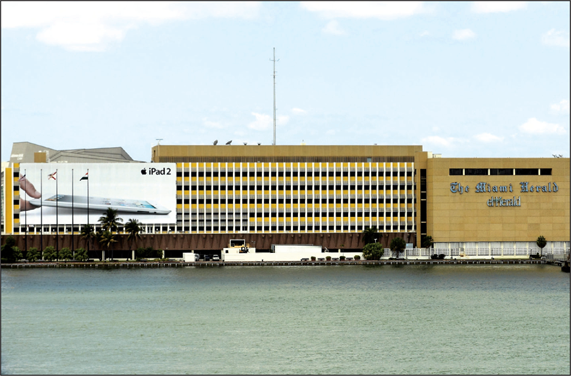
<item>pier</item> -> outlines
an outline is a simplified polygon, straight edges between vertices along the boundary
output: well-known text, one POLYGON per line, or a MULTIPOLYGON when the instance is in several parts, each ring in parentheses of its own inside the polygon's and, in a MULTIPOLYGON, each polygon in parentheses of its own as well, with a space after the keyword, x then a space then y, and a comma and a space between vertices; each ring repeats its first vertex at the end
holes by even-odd
POLYGON ((528 260, 524 259, 512 260, 488 260, 362 260, 340 261, 234 261, 198 261, 194 262, 172 261, 134 262, 125 261, 103 262, 30 262, 6 264, 2 264, 2 268, 152 268, 163 267, 167 268, 186 267, 211 267, 234 266, 333 266, 356 265, 368 266, 381 265, 474 265, 512 265, 549 264, 544 260, 528 260))

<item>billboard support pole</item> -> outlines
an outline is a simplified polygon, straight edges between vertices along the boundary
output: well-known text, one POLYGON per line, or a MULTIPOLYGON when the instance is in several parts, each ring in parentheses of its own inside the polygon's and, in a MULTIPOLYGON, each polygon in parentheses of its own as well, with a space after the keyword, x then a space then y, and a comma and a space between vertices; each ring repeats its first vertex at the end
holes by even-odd
POLYGON ((57 174, 58 170, 56 168, 56 175, 55 173, 56 181, 56 231, 56 261, 59 262, 59 219, 58 204, 59 200, 58 187, 58 179, 57 174))
POLYGON ((72 214, 72 229, 71 227, 72 234, 72 238, 71 236, 72 242, 72 254, 75 259, 74 246, 74 169, 72 169, 72 214))
MULTIPOLYGON (((43 254, 43 234, 44 230, 43 225, 43 199, 40 199, 40 216, 41 228, 40 232, 41 236, 40 241, 40 252, 42 252, 42 256, 43 254)), ((40 183, 40 191, 43 192, 43 169, 40 169, 40 176, 41 174, 40 183)), ((43 260, 43 256, 42 257, 43 260)))
MULTIPOLYGON (((29 208, 27 207, 25 213, 24 212, 25 218, 25 246, 26 252, 28 251, 28 247, 27 243, 28 239, 28 234, 27 215, 27 211, 29 208)), ((27 206, 30 204, 27 201, 27 178, 24 184, 25 185, 24 192, 24 198, 27 203, 27 206)), ((24 178, 26 175, 26 170, 24 170, 24 178)))
MULTIPOLYGON (((88 175, 87 182, 87 224, 89 230, 89 169, 87 169, 87 177, 88 175)), ((89 244, 91 240, 91 236, 89 236, 87 240, 87 250, 89 253, 89 244)))

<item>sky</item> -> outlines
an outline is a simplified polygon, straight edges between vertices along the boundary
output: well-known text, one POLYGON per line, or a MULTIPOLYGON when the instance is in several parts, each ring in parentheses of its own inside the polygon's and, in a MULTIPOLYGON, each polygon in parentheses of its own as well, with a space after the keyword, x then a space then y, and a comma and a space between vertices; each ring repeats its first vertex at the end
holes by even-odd
POLYGON ((570 95, 570 2, 561 2, 77 2, 1 2, 1 131, 2 161, 9 161, 13 142, 29 141, 57 150, 122 146, 134 160, 151 161, 151 147, 161 140, 161 145, 211 145, 216 139, 222 148, 226 142, 271 145, 273 141, 273 51, 275 47, 277 145, 417 145, 446 157, 551 157, 555 154, 570 157, 569 99, 570 95))

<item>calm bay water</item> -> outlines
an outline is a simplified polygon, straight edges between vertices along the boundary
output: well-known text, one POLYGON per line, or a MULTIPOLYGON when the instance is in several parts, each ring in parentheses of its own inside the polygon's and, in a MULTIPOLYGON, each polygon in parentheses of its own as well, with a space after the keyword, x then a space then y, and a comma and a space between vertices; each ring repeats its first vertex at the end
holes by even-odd
POLYGON ((1 374, 13 374, 313 374, 570 374, 570 303, 569 276, 552 265, 408 266, 246 267, 128 269, 98 270, 64 269, 2 269, 1 374))

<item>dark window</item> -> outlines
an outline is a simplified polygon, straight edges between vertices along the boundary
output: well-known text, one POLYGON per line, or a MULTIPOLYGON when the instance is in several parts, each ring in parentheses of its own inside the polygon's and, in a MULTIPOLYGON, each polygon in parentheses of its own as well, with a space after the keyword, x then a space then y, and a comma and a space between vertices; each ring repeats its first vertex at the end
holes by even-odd
POLYGON ((540 169, 540 174, 543 175, 552 175, 552 169, 548 168, 544 168, 546 169, 540 169))
POLYGON ((182 177, 182 171, 177 171, 176 177, 177 176, 178 177, 182 177))
POLYGON ((449 175, 463 175, 463 169, 450 169, 449 171, 449 175))
POLYGON ((488 175, 488 169, 465 169, 465 175, 478 175, 476 176, 488 175))
POLYGON ((515 169, 515 175, 538 175, 538 169, 515 169))
POLYGON ((490 175, 513 175, 513 169, 490 169, 490 175))

